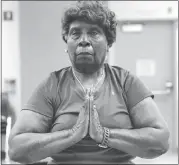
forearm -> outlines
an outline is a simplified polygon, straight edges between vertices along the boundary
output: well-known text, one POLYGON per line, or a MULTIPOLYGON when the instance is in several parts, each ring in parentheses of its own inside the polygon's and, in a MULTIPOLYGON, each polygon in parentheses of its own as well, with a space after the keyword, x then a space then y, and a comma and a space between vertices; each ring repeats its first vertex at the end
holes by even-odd
POLYGON ((22 163, 30 163, 35 162, 50 156, 58 153, 74 144, 71 134, 71 130, 63 130, 65 131, 61 131, 50 133, 26 133, 18 135, 17 135, 10 141, 9 146, 10 146, 9 155, 12 160, 22 163))
POLYGON ((127 129, 111 129, 110 132, 109 145, 111 148, 115 148, 119 150, 123 151, 130 154, 134 156, 138 156, 142 158, 154 158, 164 153, 168 150, 168 145, 167 140, 168 142, 168 136, 163 130, 152 128, 146 127, 148 128, 134 129, 129 130, 127 129))

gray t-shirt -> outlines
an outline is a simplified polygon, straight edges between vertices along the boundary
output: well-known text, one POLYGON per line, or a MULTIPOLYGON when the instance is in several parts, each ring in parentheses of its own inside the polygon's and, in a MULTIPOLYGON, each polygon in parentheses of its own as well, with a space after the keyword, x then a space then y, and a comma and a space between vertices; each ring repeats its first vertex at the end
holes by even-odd
MULTIPOLYGON (((49 77, 40 84, 33 93, 27 103, 22 110, 29 110, 33 111, 42 115, 46 118, 48 118, 49 124, 44 124, 44 128, 48 126, 47 132, 53 132, 67 129, 71 129, 75 124, 78 117, 79 111, 85 100, 83 89, 79 85, 75 79, 73 75, 71 67, 67 67, 58 71, 52 72, 49 77)), ((154 97, 148 88, 134 75, 133 75, 128 71, 122 68, 115 66, 111 66, 105 63, 105 70, 106 76, 104 81, 102 85, 98 91, 94 95, 94 104, 96 105, 101 125, 109 128, 130 129, 134 129, 130 118, 130 111, 135 105, 147 97, 154 97)), ((64 150, 58 154, 51 156, 54 162, 68 162, 77 163, 81 161, 85 162, 90 161, 105 163, 118 163, 130 161, 134 157, 124 152, 111 148, 104 149, 99 147, 96 142, 87 135, 85 138, 76 144, 64 150)), ((44 122, 42 120, 39 124, 44 122)))

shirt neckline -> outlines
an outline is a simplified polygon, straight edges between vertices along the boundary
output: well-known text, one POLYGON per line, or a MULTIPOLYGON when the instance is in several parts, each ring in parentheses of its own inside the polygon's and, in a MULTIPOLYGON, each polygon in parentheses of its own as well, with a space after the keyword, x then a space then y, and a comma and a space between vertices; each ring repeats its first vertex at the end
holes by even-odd
MULTIPOLYGON (((70 68, 70 78, 72 86, 74 87, 76 91, 80 98, 81 97, 84 101, 85 97, 85 94, 81 86, 74 76, 73 74, 72 67, 71 65, 70 68)), ((106 85, 107 79, 109 79, 109 74, 107 68, 108 64, 106 63, 104 63, 104 68, 105 76, 103 81, 101 85, 98 89, 99 90, 95 91, 93 97, 94 95, 94 99, 96 99, 98 97, 102 90, 104 90, 104 89, 106 85)))

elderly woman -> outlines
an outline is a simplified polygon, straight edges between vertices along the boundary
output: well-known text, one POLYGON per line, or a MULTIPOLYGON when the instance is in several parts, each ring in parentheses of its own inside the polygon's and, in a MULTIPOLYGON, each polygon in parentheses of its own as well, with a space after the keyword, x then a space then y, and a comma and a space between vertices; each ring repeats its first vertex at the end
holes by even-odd
POLYGON ((9 155, 12 160, 23 163, 33 163, 48 157, 52 157, 53 163, 114 163, 119 164, 130 163, 136 157, 151 159, 159 156, 165 153, 169 147, 168 143, 169 133, 167 126, 154 101, 152 93, 149 90, 139 79, 128 71, 117 66, 111 66, 104 62, 109 50, 116 38, 116 25, 115 14, 101 3, 97 1, 80 1, 65 11, 62 22, 63 38, 67 45, 67 52, 71 61, 72 65, 57 71, 52 72, 47 79, 42 82, 36 89, 20 113, 9 139, 9 155))

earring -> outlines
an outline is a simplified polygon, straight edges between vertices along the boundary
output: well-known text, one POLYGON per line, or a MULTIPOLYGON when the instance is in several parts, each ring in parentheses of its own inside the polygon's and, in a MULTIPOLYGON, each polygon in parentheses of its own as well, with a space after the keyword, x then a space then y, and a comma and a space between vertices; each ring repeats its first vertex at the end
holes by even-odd
POLYGON ((68 51, 69 50, 65 49, 65 53, 68 53, 68 51))

